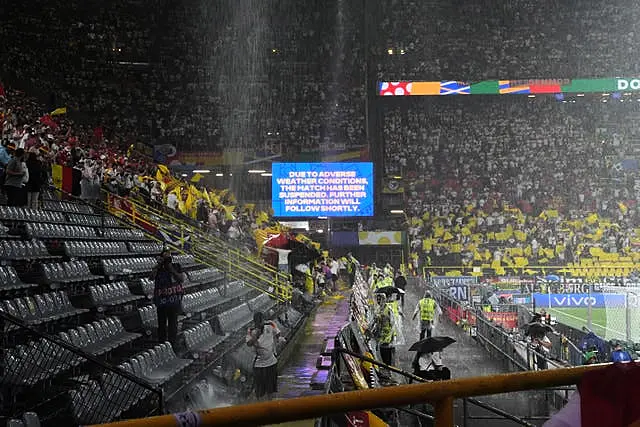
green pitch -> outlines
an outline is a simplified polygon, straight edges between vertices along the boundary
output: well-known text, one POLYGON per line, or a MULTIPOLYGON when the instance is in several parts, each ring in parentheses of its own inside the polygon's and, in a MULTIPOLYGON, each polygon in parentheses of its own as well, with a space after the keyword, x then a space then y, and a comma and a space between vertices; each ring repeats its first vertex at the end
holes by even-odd
MULTIPOLYGON (((592 308, 592 331, 602 338, 609 340, 626 340, 626 313, 624 308, 592 308)), ((558 323, 562 323, 577 329, 587 326, 588 308, 545 308, 552 316, 556 317, 558 323)), ((630 312, 631 332, 631 339, 635 342, 640 342, 640 310, 636 309, 630 312)))

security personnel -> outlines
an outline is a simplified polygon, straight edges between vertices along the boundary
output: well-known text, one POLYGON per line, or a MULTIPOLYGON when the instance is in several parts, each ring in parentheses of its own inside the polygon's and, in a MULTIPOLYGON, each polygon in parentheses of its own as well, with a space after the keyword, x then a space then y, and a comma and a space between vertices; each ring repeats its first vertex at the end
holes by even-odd
POLYGON ((378 320, 380 323, 380 333, 378 341, 379 345, 380 355, 383 363, 390 365, 394 365, 395 353, 395 342, 396 332, 393 325, 392 316, 394 315, 392 305, 385 302, 386 298, 383 298, 383 308, 378 320))
POLYGON ((420 340, 425 339, 425 333, 427 337, 431 337, 436 311, 440 311, 435 300, 428 291, 418 303, 413 315, 413 319, 415 319, 419 312, 420 315, 420 340))

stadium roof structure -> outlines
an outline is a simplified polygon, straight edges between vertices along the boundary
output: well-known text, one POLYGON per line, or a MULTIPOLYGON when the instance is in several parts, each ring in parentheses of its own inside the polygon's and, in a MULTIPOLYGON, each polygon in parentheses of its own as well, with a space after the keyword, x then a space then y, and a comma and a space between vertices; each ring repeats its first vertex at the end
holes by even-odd
POLYGON ((378 96, 436 96, 459 95, 517 95, 558 94, 613 93, 627 93, 640 92, 640 78, 613 77, 613 78, 581 79, 541 79, 519 80, 491 80, 475 82, 453 80, 439 81, 412 81, 378 82, 378 96))

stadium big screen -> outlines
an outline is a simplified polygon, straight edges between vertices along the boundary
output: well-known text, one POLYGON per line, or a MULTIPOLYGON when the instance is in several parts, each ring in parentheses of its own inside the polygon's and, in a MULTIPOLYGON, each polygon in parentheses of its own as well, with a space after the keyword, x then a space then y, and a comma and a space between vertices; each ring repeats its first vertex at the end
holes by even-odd
POLYGON ((272 163, 272 206, 275 217, 361 217, 374 216, 374 187, 373 164, 369 162, 360 162, 356 163, 272 163))

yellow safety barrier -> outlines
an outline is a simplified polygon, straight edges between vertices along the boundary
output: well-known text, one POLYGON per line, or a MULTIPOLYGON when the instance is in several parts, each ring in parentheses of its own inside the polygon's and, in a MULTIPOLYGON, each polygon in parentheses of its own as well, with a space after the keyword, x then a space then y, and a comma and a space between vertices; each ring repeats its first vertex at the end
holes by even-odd
POLYGON ((199 412, 195 423, 182 423, 180 415, 169 415, 101 424, 100 427, 180 427, 184 425, 205 427, 258 426, 317 418, 325 415, 347 413, 352 411, 396 407, 413 404, 430 403, 435 407, 435 427, 452 427, 454 423, 453 403, 455 399, 538 389, 577 384, 585 373, 602 368, 610 364, 602 364, 562 369, 535 371, 459 379, 444 381, 364 390, 291 399, 228 407, 199 412))
MULTIPOLYGON (((290 276, 243 254, 225 242, 212 236, 207 233, 168 214, 137 202, 131 199, 122 198, 109 193, 107 199, 107 207, 109 212, 134 224, 148 231, 168 226, 172 226, 178 231, 183 245, 187 236, 190 241, 192 255, 200 263, 225 271, 229 277, 235 280, 242 280, 246 285, 268 294, 279 301, 286 302, 291 302, 293 288, 291 284, 290 276)), ((184 253, 183 248, 173 243, 172 247, 184 253)))

